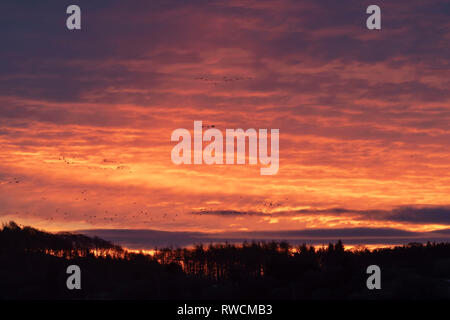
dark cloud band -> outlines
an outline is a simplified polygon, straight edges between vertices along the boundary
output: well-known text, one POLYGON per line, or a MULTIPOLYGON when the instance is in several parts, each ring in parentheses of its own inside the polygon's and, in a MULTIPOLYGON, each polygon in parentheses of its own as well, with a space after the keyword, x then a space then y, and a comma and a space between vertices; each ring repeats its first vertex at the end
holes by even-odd
POLYGON ((360 219, 366 219, 388 221, 393 221, 409 223, 436 224, 450 225, 450 206, 403 206, 388 210, 359 210, 343 208, 315 209, 306 209, 290 211, 281 211, 272 213, 252 211, 224 210, 205 210, 193 212, 193 214, 202 215, 212 215, 225 217, 242 216, 254 216, 258 215, 262 216, 283 217, 320 214, 321 215, 354 215, 360 219))

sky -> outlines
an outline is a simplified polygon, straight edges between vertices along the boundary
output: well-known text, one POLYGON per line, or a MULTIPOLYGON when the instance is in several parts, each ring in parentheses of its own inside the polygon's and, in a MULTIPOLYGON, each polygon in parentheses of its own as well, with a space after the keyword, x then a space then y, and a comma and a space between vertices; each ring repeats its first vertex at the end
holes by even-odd
POLYGON ((0 7, 0 222, 13 221, 51 231, 78 230, 125 232, 139 240, 141 230, 158 230, 170 235, 213 235, 250 238, 267 237, 287 237, 286 232, 301 232, 293 238, 306 239, 316 230, 324 240, 329 235, 353 237, 356 229, 360 239, 370 237, 381 243, 400 237, 406 241, 437 233, 448 242, 450 225, 450 4, 444 0, 376 1, 381 9, 381 30, 367 30, 366 25, 368 1, 229 0, 83 1, 20 1, 4 0, 0 7), (279 169, 277 175, 261 176, 260 165, 175 165, 171 160, 171 133, 180 127, 192 131, 196 119, 221 131, 238 128, 279 129, 279 169), (81 7, 81 30, 67 30, 66 9, 72 3, 81 7))

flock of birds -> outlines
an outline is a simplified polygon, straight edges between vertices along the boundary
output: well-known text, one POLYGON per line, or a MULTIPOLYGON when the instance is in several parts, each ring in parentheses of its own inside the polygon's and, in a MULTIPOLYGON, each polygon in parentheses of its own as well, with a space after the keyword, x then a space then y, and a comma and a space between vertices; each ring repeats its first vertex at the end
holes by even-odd
MULTIPOLYGON (((142 208, 129 208, 136 214, 128 215, 123 215, 111 212, 109 208, 112 208, 107 204, 108 208, 100 209, 103 203, 93 199, 87 194, 89 194, 88 190, 83 189, 72 199, 74 206, 78 208, 82 207, 86 207, 86 211, 91 211, 96 213, 85 213, 81 215, 83 221, 92 224, 104 222, 105 223, 111 223, 118 222, 126 217, 134 219, 139 219, 143 222, 152 222, 172 220, 174 223, 179 216, 178 213, 173 214, 163 213, 152 213, 144 206, 138 205, 137 202, 133 202, 133 206, 142 208), (75 204, 78 202, 86 202, 86 205, 75 204), (97 208, 92 208, 93 201, 96 204, 97 208)), ((59 220, 68 221, 74 221, 74 215, 80 217, 79 214, 72 214, 67 211, 63 211, 58 207, 54 209, 54 214, 47 216, 44 220, 51 221, 59 220)), ((278 207, 282 205, 282 202, 264 201, 261 208, 257 208, 257 211, 264 212, 278 207)), ((128 167, 121 162, 118 162, 114 160, 103 159, 102 163, 112 165, 118 164, 116 169, 121 170, 128 169, 128 167)), ((7 177, 3 179, 0 178, 0 185, 9 184, 18 184, 22 181, 15 177, 7 177)), ((72 165, 76 163, 74 160, 70 159, 63 155, 60 155, 58 159, 67 165, 72 165)), ((51 200, 46 197, 40 197, 41 203, 44 203, 51 200)), ((203 128, 215 128, 217 125, 203 125, 203 128)), ((212 208, 206 211, 214 212, 212 208)))
MULTIPOLYGON (((143 222, 155 222, 166 221, 169 219, 174 223, 179 216, 178 213, 172 214, 164 213, 156 214, 144 209, 134 209, 133 211, 138 213, 131 215, 121 215, 117 213, 114 213, 107 209, 98 210, 94 208, 95 214, 85 213, 81 215, 83 221, 93 225, 100 223, 112 223, 121 221, 125 218, 139 219, 143 222)), ((57 220, 68 221, 74 221, 73 216, 69 213, 71 212, 63 211, 58 206, 54 211, 53 215, 49 216, 44 219, 50 222, 57 220)), ((257 207, 256 212, 266 212, 263 208, 268 209, 273 209, 283 205, 283 202, 264 201, 259 209, 257 207)), ((82 190, 73 200, 74 202, 85 201, 90 201, 87 190, 82 190)), ((210 214, 216 211, 213 207, 207 209, 203 209, 196 213, 196 215, 210 214)), ((49 200, 47 197, 41 197, 42 202, 49 200)), ((102 202, 97 201, 96 206, 102 206, 102 202)), ((138 202, 134 202, 133 205, 138 206, 138 202)))
POLYGON ((0 180, 0 185, 7 184, 19 184, 21 182, 18 178, 14 177, 12 178, 5 178, 4 180, 0 180))

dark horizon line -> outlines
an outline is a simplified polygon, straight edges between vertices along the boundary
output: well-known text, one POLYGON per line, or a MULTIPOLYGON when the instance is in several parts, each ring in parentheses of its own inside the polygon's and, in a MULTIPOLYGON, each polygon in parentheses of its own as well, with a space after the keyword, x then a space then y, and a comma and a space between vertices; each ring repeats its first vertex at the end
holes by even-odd
POLYGON ((340 240, 346 245, 400 245, 415 242, 425 243, 429 242, 450 242, 450 228, 424 232, 417 232, 391 228, 346 228, 322 229, 285 230, 275 231, 240 231, 211 233, 207 232, 173 231, 165 231, 150 229, 98 229, 80 230, 74 231, 89 236, 97 236, 130 249, 150 249, 158 247, 186 247, 198 244, 221 243, 233 243, 271 241, 286 241, 293 245, 306 244, 326 244, 340 240))

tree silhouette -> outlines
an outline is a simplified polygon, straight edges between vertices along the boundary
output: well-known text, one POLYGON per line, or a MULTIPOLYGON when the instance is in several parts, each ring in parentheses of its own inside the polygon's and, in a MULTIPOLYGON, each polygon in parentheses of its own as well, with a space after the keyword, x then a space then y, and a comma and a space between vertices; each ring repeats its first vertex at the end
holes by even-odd
POLYGON ((288 242, 245 242, 241 244, 199 244, 191 248, 159 248, 153 256, 128 252, 121 247, 104 240, 71 233, 49 233, 29 227, 21 227, 10 221, 0 231, 0 299, 120 299, 216 299, 220 298, 303 299, 450 299, 450 243, 413 243, 409 245, 370 251, 365 248, 358 248, 352 251, 345 250, 341 240, 319 249, 303 244, 293 248, 288 242), (78 264, 83 271, 83 291, 73 292, 65 288, 66 269, 69 264, 78 264), (373 264, 380 265, 383 275, 383 290, 369 291, 365 285, 367 277, 366 267, 373 264))

